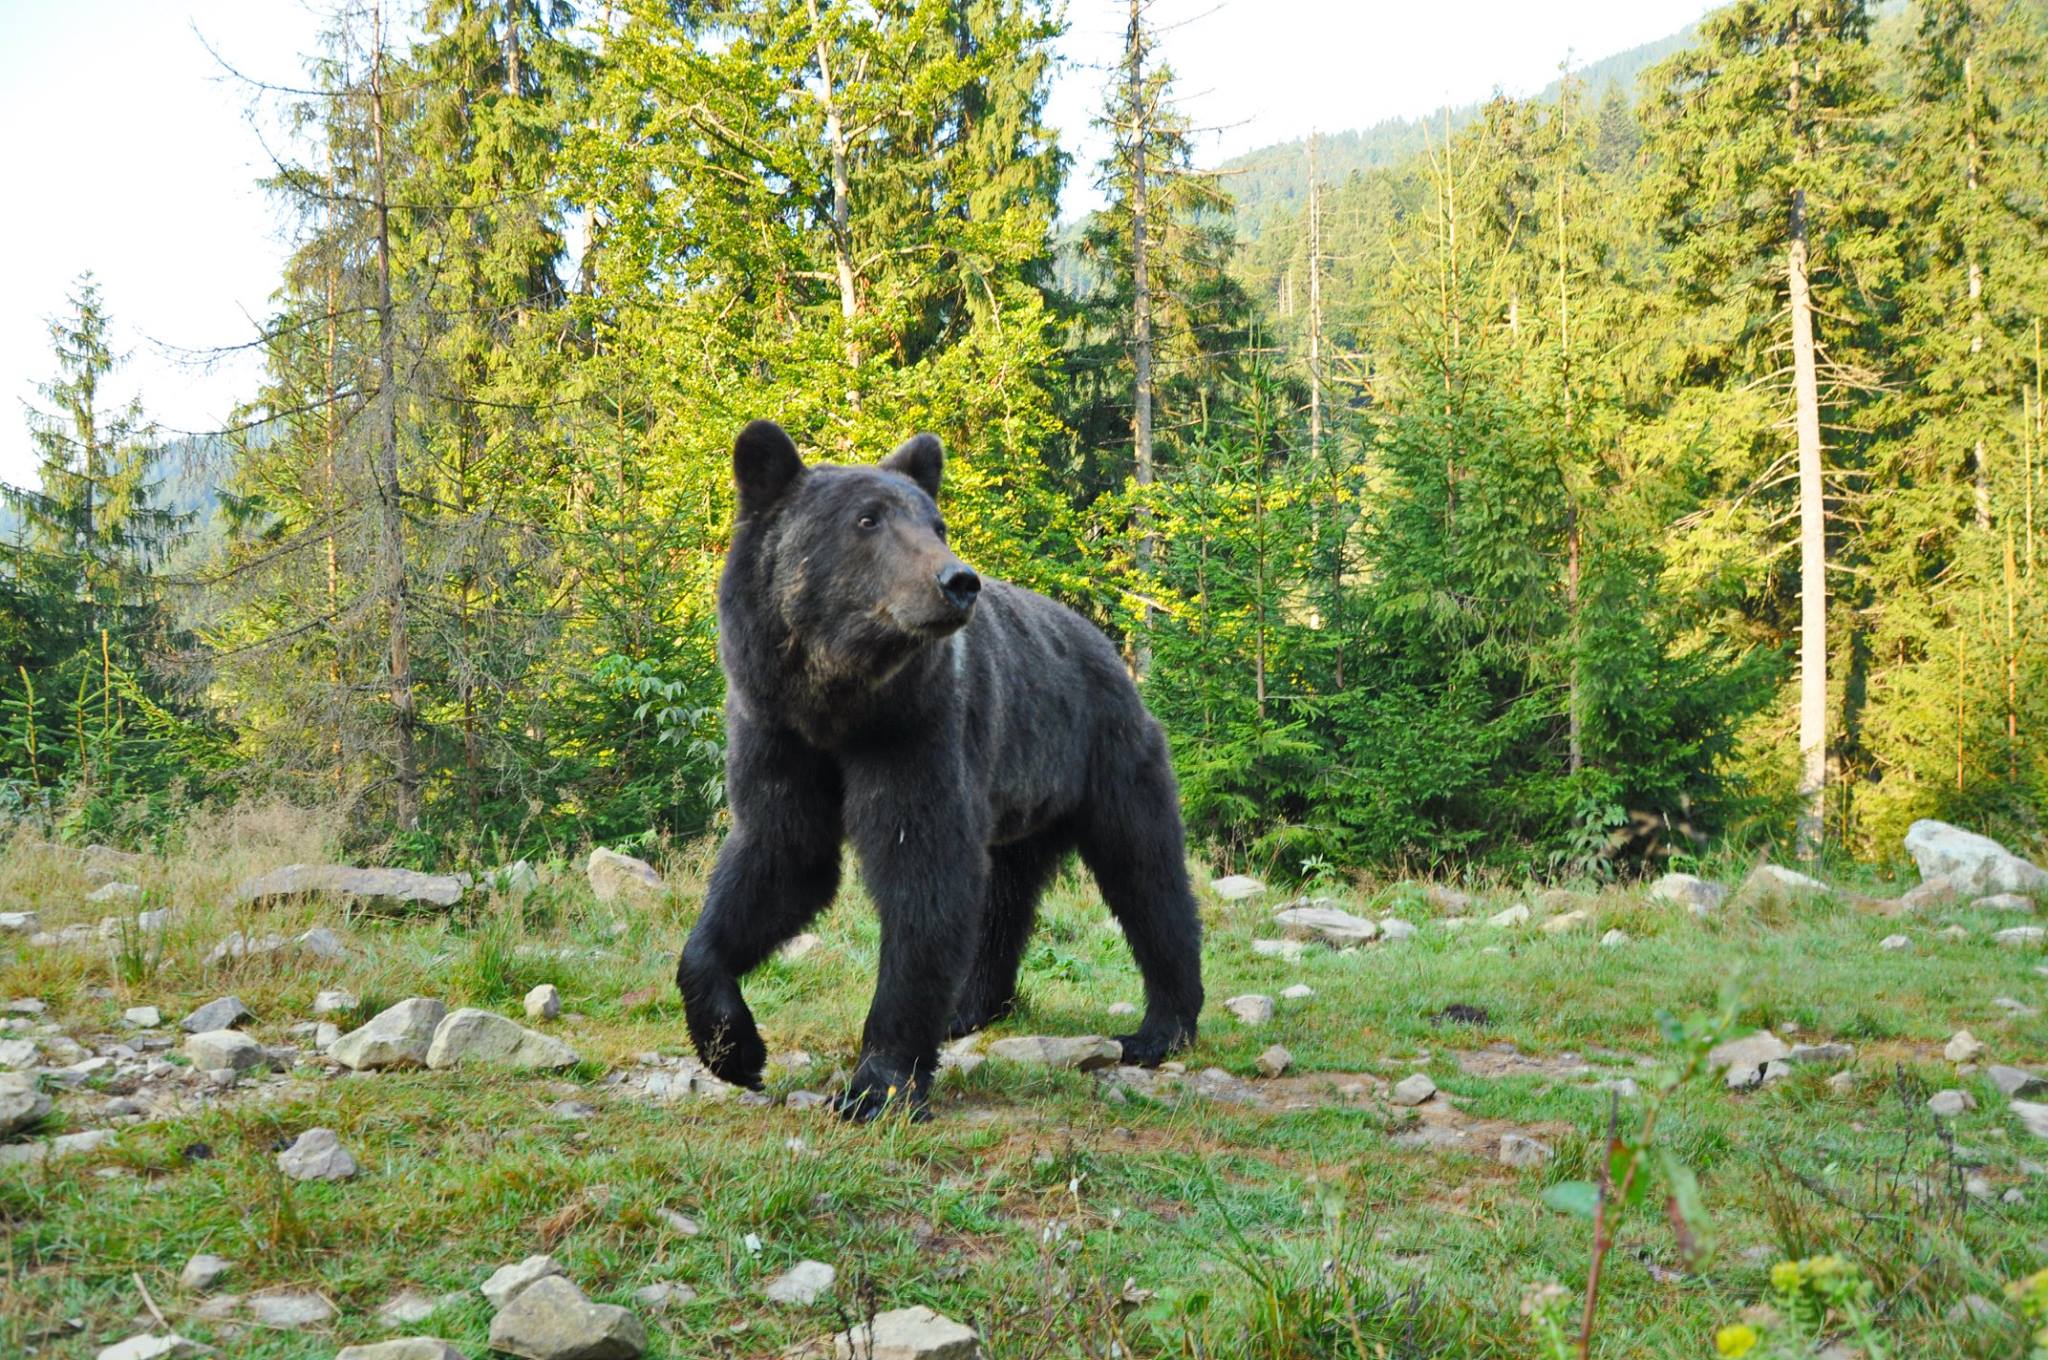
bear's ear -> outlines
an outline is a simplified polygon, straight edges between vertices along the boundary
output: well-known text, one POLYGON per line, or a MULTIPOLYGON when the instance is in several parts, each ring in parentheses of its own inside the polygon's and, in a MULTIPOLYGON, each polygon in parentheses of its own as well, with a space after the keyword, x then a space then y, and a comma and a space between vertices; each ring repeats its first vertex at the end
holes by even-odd
POLYGON ((794 444, 779 425, 769 419, 749 422, 736 439, 733 454, 733 475, 742 513, 756 513, 775 505, 805 471, 794 444))
POLYGON ((937 437, 928 433, 920 433, 905 441, 880 463, 880 467, 906 476, 916 483, 936 502, 939 496, 944 458, 943 446, 937 437))

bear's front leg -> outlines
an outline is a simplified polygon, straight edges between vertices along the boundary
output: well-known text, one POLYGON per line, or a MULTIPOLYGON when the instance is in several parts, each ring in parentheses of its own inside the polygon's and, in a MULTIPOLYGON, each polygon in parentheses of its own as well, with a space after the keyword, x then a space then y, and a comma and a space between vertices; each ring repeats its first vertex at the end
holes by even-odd
POLYGON ((877 987, 863 1033, 860 1059, 837 1108, 844 1117, 865 1122, 892 1107, 907 1108, 913 1117, 923 1119, 942 1041, 978 942, 988 874, 988 855, 983 827, 956 782, 906 761, 865 788, 849 778, 849 832, 860 854, 863 878, 881 919, 881 955, 877 987))

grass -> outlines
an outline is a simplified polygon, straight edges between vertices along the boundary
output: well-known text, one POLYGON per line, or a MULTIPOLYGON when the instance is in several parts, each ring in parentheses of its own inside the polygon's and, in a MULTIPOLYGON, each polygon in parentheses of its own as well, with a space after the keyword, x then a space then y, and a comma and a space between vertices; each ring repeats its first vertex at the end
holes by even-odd
MULTIPOLYGON (((816 1112, 715 1101, 659 1106, 607 1089, 604 1077, 644 1053, 688 1051, 669 972, 699 898, 702 852, 674 857, 669 897, 633 913, 599 906, 565 873, 521 904, 487 900, 450 916, 350 919, 314 903, 256 912, 227 906, 233 880, 251 867, 322 854, 316 836, 283 820, 221 831, 223 852, 145 866, 149 904, 176 910, 162 940, 48 951, 0 941, 0 997, 37 996, 81 1043, 119 1035, 125 1006, 157 1004, 168 1020, 230 991, 256 1011, 260 1039, 281 1043, 323 987, 356 991, 364 1014, 411 994, 516 1013, 526 988, 552 981, 575 1016, 553 1026, 586 1060, 564 1078, 474 1072, 335 1076, 318 1067, 124 1131, 107 1150, 0 1173, 0 1355, 82 1356, 150 1324, 139 1283, 181 1332, 248 1358, 330 1356, 341 1344, 418 1331, 485 1355, 490 1312, 475 1287, 498 1263, 549 1250, 595 1299, 632 1304, 632 1290, 664 1279, 692 1286, 698 1301, 646 1319, 656 1356, 770 1356, 874 1310, 923 1303, 979 1327, 996 1356, 1519 1357, 1547 1355, 1534 1294, 1584 1288, 1590 1233, 1537 1199, 1545 1184, 1592 1175, 1611 1100, 1600 1079, 1648 1076, 1661 1051, 1657 1013, 1709 1010, 1739 974, 1745 1023, 1857 1044, 1859 1085, 1844 1094, 1814 1071, 1741 1095, 1704 1082, 1672 1097, 1659 1138, 1697 1170, 1712 1220, 1711 1255, 1688 1271, 1655 1208, 1626 1219, 1605 1268, 1596 1356, 1713 1355, 1715 1330, 1771 1296, 1769 1267, 1782 1258, 1838 1252, 1875 1284, 1875 1331, 1892 1356, 2012 1356, 2025 1348, 2001 1288, 2045 1264, 2048 1146, 2030 1142, 1986 1079, 1957 1075, 1939 1051, 1955 1028, 1971 1027, 1999 1062, 2048 1063, 2048 1021, 2006 1015, 1992 998, 2047 1004, 2038 954, 1991 944, 2010 916, 1944 910, 1898 922, 1832 903, 1737 902, 1707 922, 1615 887, 1585 893, 1590 929, 1446 930, 1410 888, 1349 892, 1347 906, 1421 923, 1416 938, 1341 955, 1312 947, 1298 965, 1253 954, 1275 900, 1204 905, 1209 1011, 1187 1065, 1253 1078, 1257 1054, 1277 1040, 1295 1059, 1283 1088, 1306 1108, 1113 1095, 1093 1078, 990 1064, 941 1079, 932 1123, 845 1127, 816 1112), (1534 1132, 1558 1152, 1541 1171, 1513 1171, 1474 1151, 1406 1147, 1413 1115, 1341 1085, 1426 1070, 1468 1121, 1534 1132), (238 1334, 194 1317, 177 1272, 199 1250, 236 1263, 223 1289, 312 1288, 340 1309, 328 1329, 238 1334), (229 930, 292 934, 319 922, 344 931, 351 959, 201 961, 229 930), (275 1149, 315 1124, 335 1128, 364 1168, 351 1184, 295 1185, 274 1172, 275 1149), (834 1295, 810 1308, 776 1307, 759 1297, 765 1280, 805 1257, 839 1268, 834 1295), (1231 1020, 1222 999, 1302 982, 1316 990, 1255 1030, 1231 1020), (374 1311, 404 1287, 461 1298, 397 1334, 374 1311), (1925 1111, 1926 1094, 1954 1084, 1974 1093, 1978 1108, 1944 1128, 1925 1111), (1999 1303, 2000 1316, 1960 1325, 1945 1315, 1971 1293, 1999 1303), (656 1212, 687 1212, 704 1231, 681 1237, 656 1212), (570 1096, 598 1109, 580 1122, 550 1112, 570 1096), (1455 1004, 1485 1012, 1478 1024, 1431 1019, 1455 1004), (1914 937, 1909 951, 1877 949, 1895 931, 1914 937), (1600 949, 1611 926, 1633 942, 1600 949)), ((770 961, 747 985, 773 1052, 806 1050, 809 1069, 770 1069, 777 1098, 849 1066, 874 973, 879 932, 852 891, 815 927, 827 944, 798 962, 770 961)), ((1108 1031, 1110 1002, 1142 998, 1127 952, 1085 880, 1066 879, 1053 892, 1008 1033, 1108 1031)), ((25 843, 0 856, 0 908, 40 910, 46 930, 99 918, 75 863, 25 843)), ((54 1131, 88 1126, 91 1087, 59 1096, 54 1131)), ((1479 914, 1529 895, 1496 890, 1479 914)))

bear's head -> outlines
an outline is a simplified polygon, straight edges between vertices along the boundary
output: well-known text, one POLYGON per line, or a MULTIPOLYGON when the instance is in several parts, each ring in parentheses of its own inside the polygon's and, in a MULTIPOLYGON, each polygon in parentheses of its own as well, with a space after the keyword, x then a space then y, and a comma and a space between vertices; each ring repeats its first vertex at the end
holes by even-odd
POLYGON ((924 645, 947 637, 967 625, 979 595, 981 580, 949 547, 937 502, 944 458, 942 445, 933 434, 913 435, 874 467, 804 466, 790 437, 774 422, 759 419, 746 426, 735 442, 733 464, 741 531, 759 534, 761 583, 772 596, 773 606, 812 664, 878 675, 894 669, 924 645))

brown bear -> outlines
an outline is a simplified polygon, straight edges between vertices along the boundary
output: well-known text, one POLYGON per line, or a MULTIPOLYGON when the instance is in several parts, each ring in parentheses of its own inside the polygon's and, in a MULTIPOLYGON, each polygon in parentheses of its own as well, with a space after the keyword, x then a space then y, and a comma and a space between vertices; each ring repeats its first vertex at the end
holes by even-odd
POLYGON ((1029 590, 980 577, 950 550, 938 504, 943 452, 933 435, 915 435, 874 467, 805 465, 779 425, 756 420, 739 433, 732 460, 739 506, 718 596, 719 649, 727 681, 727 798, 734 819, 676 973, 698 1055, 722 1080, 758 1088, 767 1054, 738 981, 830 904, 839 882, 842 842, 851 840, 881 922, 881 967, 856 1069, 838 1107, 848 1118, 871 1119, 893 1100, 922 1116, 942 1041, 980 1028, 1009 1009, 1039 898, 1070 852, 1079 851, 1129 942, 1146 987, 1146 1011, 1136 1032, 1121 1037, 1125 1060, 1150 1066, 1193 1039, 1202 1002, 1198 917, 1186 874, 1177 790, 1166 743, 1110 642, 1081 616, 1029 590))

